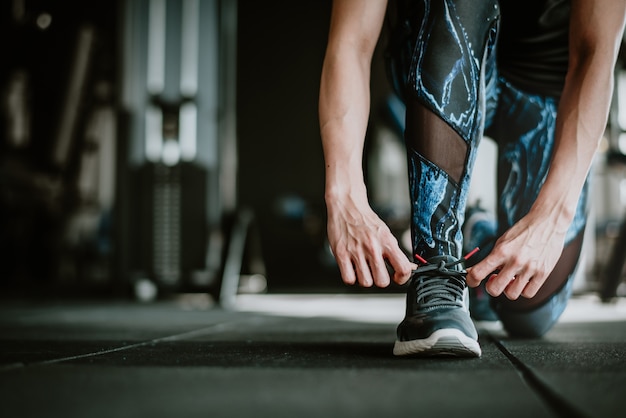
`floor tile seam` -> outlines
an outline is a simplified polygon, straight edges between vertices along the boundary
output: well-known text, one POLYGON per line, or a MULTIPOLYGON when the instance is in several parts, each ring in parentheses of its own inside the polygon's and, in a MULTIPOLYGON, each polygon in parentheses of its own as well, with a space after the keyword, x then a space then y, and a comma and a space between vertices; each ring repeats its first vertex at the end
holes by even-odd
POLYGON ((32 363, 18 362, 11 363, 4 365, 0 365, 0 373, 27 367, 38 366, 43 366, 78 360, 87 358, 100 356, 162 343, 188 340, 211 334, 219 333, 239 325, 243 322, 247 322, 245 318, 231 321, 217 323, 209 326, 194 330, 181 333, 153 339, 103 350, 70 356, 66 356, 52 359, 33 362, 32 363))
POLYGON ((567 399, 551 387, 538 373, 507 349, 504 343, 501 340, 489 334, 487 335, 494 344, 504 355, 516 370, 522 380, 541 400, 557 417, 568 418, 590 418, 586 414, 567 399))

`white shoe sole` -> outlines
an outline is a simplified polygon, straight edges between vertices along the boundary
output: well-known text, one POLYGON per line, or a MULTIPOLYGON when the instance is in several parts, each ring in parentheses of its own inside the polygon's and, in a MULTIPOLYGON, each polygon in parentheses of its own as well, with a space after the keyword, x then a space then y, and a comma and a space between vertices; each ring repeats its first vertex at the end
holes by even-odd
POLYGON ((439 329, 425 339, 406 341, 396 341, 393 350, 393 354, 397 356, 443 356, 466 357, 480 357, 482 352, 478 342, 466 336, 462 331, 455 329, 439 329))

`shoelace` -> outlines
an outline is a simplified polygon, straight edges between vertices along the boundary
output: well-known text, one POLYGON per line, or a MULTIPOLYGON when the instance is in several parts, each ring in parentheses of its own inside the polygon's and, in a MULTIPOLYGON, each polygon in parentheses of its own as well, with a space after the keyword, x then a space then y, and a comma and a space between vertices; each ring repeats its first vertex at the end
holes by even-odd
POLYGON ((421 263, 424 263, 412 272, 418 276, 416 283, 417 302, 421 305, 422 310, 443 305, 463 306, 464 291, 466 286, 466 270, 460 271, 452 268, 466 261, 480 249, 476 248, 462 258, 446 263, 443 259, 436 264, 432 264, 420 257, 416 256, 421 263))

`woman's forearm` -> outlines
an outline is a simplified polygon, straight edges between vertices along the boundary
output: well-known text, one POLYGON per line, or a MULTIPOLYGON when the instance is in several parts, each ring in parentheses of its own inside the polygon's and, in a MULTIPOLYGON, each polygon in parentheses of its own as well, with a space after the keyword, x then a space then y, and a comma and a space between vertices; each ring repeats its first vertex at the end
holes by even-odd
POLYGON ((558 229, 566 229, 573 218, 580 193, 593 161, 597 148, 606 128, 613 89, 613 76, 624 23, 624 5, 613 10, 617 17, 608 18, 604 11, 603 24, 608 26, 606 33, 596 32, 593 36, 577 32, 580 19, 600 15, 592 10, 579 9, 579 13, 573 16, 571 37, 572 41, 572 52, 570 56, 570 64, 558 110, 554 153, 551 165, 545 182, 531 211, 548 217, 553 220, 558 229))
POLYGON ((325 62, 323 70, 320 94, 319 112, 320 118, 320 129, 324 154, 326 179, 326 192, 327 198, 334 197, 361 191, 364 187, 362 164, 364 141, 369 112, 369 70, 353 60, 334 57, 329 57, 325 62))
POLYGON ((362 169, 363 150, 370 109, 370 75, 371 61, 383 23, 386 7, 386 0, 334 0, 329 35, 329 40, 323 65, 320 88, 319 107, 320 127, 325 163, 327 202, 355 193, 364 198, 366 194, 362 169))

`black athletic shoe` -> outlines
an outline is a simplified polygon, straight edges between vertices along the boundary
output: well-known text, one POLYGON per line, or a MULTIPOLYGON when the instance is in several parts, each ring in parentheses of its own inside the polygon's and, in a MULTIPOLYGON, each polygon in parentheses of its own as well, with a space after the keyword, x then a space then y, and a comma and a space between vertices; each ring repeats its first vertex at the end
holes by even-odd
POLYGON ((481 352, 476 329, 469 315, 465 271, 458 267, 463 260, 457 260, 449 256, 440 256, 429 259, 427 264, 421 266, 416 269, 410 283, 407 298, 406 316, 397 329, 397 338, 393 351, 394 355, 479 357, 481 352))

